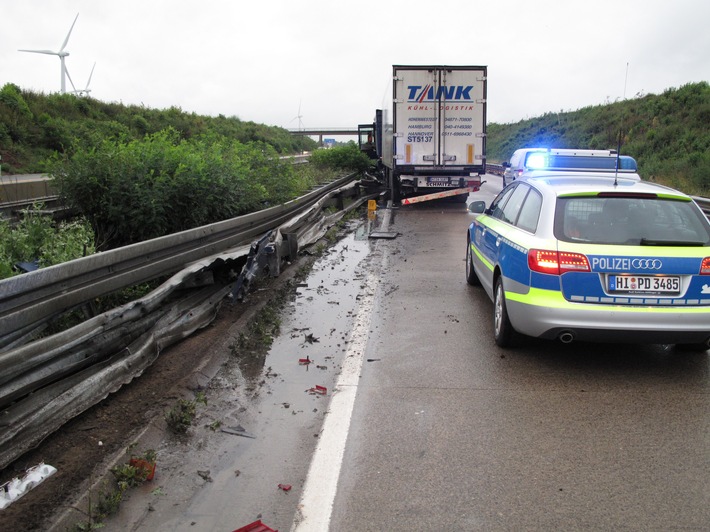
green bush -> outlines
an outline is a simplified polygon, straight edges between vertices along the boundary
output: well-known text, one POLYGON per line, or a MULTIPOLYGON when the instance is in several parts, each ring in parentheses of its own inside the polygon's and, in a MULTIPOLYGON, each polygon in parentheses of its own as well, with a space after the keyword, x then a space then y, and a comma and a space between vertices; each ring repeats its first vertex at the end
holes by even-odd
POLYGON ((332 148, 325 148, 319 149, 313 152, 310 157, 310 162, 316 166, 325 167, 355 172, 363 172, 370 168, 371 164, 371 160, 363 153, 355 143, 351 141, 344 145, 336 146, 332 148))
POLYGON ((51 216, 40 213, 41 205, 37 205, 24 212, 18 224, 13 228, 8 221, 0 219, 0 279, 10 277, 19 273, 12 268, 16 263, 38 261, 40 267, 45 267, 61 263, 94 253, 93 233, 89 224, 83 218, 55 225, 51 216))
POLYGON ((63 196, 90 221, 100 249, 114 248, 249 213, 269 205, 292 199, 306 190, 309 184, 300 178, 288 161, 282 160, 271 145, 261 142, 242 143, 212 134, 189 140, 183 139, 176 130, 167 129, 138 140, 108 139, 91 148, 74 147, 72 156, 56 157, 49 167, 63 196))
POLYGON ((169 428, 174 432, 178 434, 185 434, 191 425, 196 414, 196 401, 192 400, 179 399, 177 403, 172 408, 166 412, 164 417, 169 428))

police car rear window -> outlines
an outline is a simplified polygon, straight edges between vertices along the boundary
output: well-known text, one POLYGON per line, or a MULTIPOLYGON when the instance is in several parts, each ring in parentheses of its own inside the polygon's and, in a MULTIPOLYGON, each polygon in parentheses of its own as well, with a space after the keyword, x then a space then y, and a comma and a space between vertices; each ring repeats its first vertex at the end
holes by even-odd
POLYGON ((554 233, 559 240, 571 242, 619 245, 692 245, 706 246, 710 245, 710 230, 708 222, 694 203, 653 197, 566 197, 558 198, 556 207, 554 233))

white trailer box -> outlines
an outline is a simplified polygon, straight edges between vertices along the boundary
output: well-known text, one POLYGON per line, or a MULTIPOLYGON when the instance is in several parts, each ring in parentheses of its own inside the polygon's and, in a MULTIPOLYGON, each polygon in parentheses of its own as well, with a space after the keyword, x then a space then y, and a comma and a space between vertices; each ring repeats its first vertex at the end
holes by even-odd
POLYGON ((393 67, 393 96, 392 117, 385 116, 386 121, 392 120, 391 133, 388 123, 384 125, 384 163, 390 171, 395 194, 405 196, 460 188, 480 186, 480 175, 485 174, 487 66, 398 66, 393 67))

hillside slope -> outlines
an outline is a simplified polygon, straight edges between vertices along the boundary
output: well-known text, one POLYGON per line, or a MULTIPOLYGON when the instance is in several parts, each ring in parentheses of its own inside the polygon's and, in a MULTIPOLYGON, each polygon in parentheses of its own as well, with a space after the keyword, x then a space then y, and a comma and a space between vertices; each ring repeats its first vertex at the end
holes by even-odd
POLYGON ((515 148, 530 147, 617 149, 621 133, 621 153, 633 156, 639 162, 639 172, 644 179, 659 181, 689 193, 704 196, 710 195, 710 85, 706 82, 685 85, 677 89, 669 89, 659 95, 650 95, 604 105, 592 106, 569 112, 552 113, 511 124, 489 124, 487 146, 489 162, 499 163, 509 159, 515 148))
MULTIPOLYGON (((545 115, 509 124, 488 124, 488 162, 499 163, 508 159, 515 149, 523 147, 567 147, 609 149, 617 147, 621 136, 621 152, 636 158, 643 178, 662 182, 696 195, 710 196, 710 86, 706 81, 622 101, 545 115)), ((285 129, 242 121, 235 117, 208 117, 185 112, 175 107, 165 110, 103 102, 69 94, 40 94, 22 90, 14 84, 6 84, 0 91, 0 153, 3 173, 28 173, 44 171, 43 161, 52 154, 69 152, 76 143, 86 146, 108 139, 138 139, 168 128, 174 129, 183 138, 188 139, 202 135, 225 136, 241 142, 260 141, 270 144, 280 153, 291 153, 315 148, 315 141, 306 137, 292 137, 285 129)))
POLYGON ((294 137, 284 128, 243 121, 236 117, 206 116, 185 112, 176 107, 162 110, 138 106, 104 102, 88 97, 81 97, 71 94, 46 94, 23 90, 9 82, 0 89, 0 153, 3 173, 32 173, 45 171, 43 161, 54 153, 70 155, 77 146, 84 148, 95 146, 106 140, 138 140, 169 128, 176 131, 182 139, 188 140, 202 136, 224 137, 244 143, 263 142, 272 146, 280 154, 291 154, 313 149, 317 143, 307 137, 294 137))

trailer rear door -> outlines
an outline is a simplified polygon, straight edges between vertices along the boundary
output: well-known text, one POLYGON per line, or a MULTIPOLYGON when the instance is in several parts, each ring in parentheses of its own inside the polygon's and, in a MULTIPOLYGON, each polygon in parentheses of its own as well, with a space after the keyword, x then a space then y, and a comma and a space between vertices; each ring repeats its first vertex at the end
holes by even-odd
POLYGON ((452 67, 442 66, 418 67, 394 66, 394 79, 395 165, 400 166, 433 167, 480 167, 482 172, 485 163, 486 77, 486 67, 452 67))

